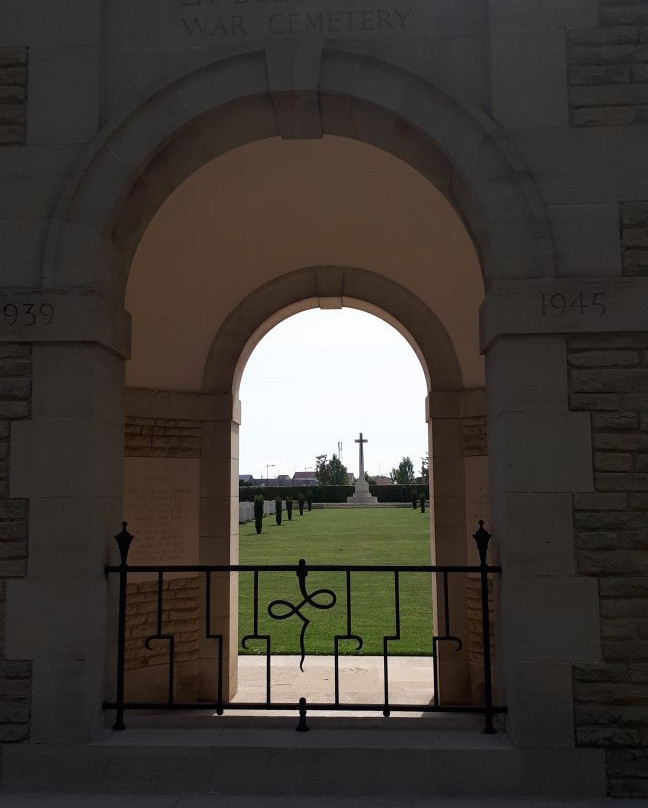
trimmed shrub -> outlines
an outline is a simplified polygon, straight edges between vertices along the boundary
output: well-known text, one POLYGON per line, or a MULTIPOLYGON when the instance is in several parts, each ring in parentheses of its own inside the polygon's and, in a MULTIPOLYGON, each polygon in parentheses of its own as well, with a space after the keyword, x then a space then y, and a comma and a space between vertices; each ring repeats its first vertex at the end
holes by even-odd
POLYGON ((298 504, 299 512, 300 516, 303 516, 304 510, 305 498, 303 494, 304 493, 299 493, 298 496, 298 504))
POLYGON ((412 505, 414 510, 418 509, 417 508, 418 498, 418 494, 415 488, 412 492, 411 497, 412 505))
POLYGON ((420 503, 420 507, 421 513, 425 513, 425 505, 426 499, 425 501, 425 496, 421 496, 420 503))
POLYGON ((312 509, 312 507, 313 497, 311 489, 309 488, 307 492, 306 499, 309 513, 312 509))
POLYGON ((280 496, 277 496, 275 501, 276 513, 275 511, 276 524, 280 527, 282 520, 282 500, 280 496))
POLYGON ((292 516, 293 502, 292 493, 287 493, 285 499, 286 509, 288 521, 292 521, 292 516))
POLYGON ((417 506, 418 500, 422 495, 429 499, 428 489, 428 485, 415 485, 404 488, 398 485, 370 485, 370 493, 378 498, 379 502, 409 502, 412 492, 415 491, 417 495, 417 506))
MULTIPOLYGON (((395 485, 370 485, 370 493, 378 498, 379 502, 400 502, 409 503, 412 489, 416 491, 419 498, 424 495, 429 500, 428 485, 403 486, 395 485)), ((306 493, 306 503, 345 503, 348 497, 354 493, 354 486, 319 486, 306 493)), ((256 494, 262 494, 266 500, 271 500, 277 497, 285 498, 287 487, 272 487, 242 487, 239 491, 239 501, 244 502, 253 502, 256 494)))
POLYGON ((256 494, 254 501, 254 514, 255 526, 257 535, 262 533, 262 529, 263 518, 264 508, 264 499, 262 495, 256 494))

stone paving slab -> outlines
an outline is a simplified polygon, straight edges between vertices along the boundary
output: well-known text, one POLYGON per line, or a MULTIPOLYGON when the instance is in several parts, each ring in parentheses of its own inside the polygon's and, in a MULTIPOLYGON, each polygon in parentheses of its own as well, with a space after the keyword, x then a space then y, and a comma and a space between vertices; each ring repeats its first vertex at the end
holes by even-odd
MULTIPOLYGON (((271 659, 271 684, 273 701, 297 702, 303 696, 310 702, 334 702, 334 658, 330 656, 306 656, 302 672, 299 666, 300 657, 292 655, 274 655, 271 659)), ((388 661, 390 702, 395 703, 429 704, 433 698, 433 657, 392 656, 388 661)), ((342 702, 371 703, 381 704, 384 698, 383 656, 339 656, 340 695, 342 702)), ((243 655, 239 657, 239 690, 233 702, 265 701, 265 656, 243 655)), ((314 716, 330 714, 325 712, 309 711, 309 715, 314 716)), ((353 711, 335 714, 353 716, 353 711)), ((421 716, 420 712, 411 712, 408 716, 421 716)))

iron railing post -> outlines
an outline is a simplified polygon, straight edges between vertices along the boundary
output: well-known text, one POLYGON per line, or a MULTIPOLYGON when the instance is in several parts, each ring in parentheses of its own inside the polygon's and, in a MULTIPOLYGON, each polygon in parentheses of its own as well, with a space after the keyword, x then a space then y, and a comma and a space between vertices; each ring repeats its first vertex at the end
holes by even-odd
POLYGON ((483 731, 486 735, 496 733, 493 722, 492 684, 491 675, 490 621, 488 581, 488 569, 486 560, 489 541, 491 536, 484 527, 484 522, 480 519, 478 531, 473 535, 477 545, 480 560, 481 600, 482 622, 482 634, 484 669, 484 700, 485 726, 483 731))
POLYGON ((309 728, 307 724, 306 715, 307 717, 307 703, 306 698, 302 697, 299 700, 299 721, 295 731, 299 732, 308 732, 309 728))
POLYGON ((127 584, 127 559, 130 545, 133 537, 127 530, 127 522, 123 521, 122 526, 122 531, 115 536, 119 549, 121 561, 119 571, 119 596, 117 664, 116 699, 116 720, 112 730, 120 731, 126 728, 123 720, 124 712, 125 645, 126 629, 126 606, 127 584))

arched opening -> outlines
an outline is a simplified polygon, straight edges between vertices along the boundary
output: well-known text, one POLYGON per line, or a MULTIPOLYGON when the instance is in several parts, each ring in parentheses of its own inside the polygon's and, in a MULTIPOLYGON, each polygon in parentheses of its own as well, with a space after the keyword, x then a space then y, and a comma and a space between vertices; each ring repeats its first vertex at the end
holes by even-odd
MULTIPOLYGON (((120 311, 135 252, 154 214, 188 176, 217 156, 264 138, 313 136, 299 122, 288 132, 280 107, 299 106, 305 90, 281 87, 281 104, 277 104, 265 57, 261 52, 216 62, 169 85, 105 129, 89 149, 60 198, 47 241, 42 286, 52 290, 79 289, 96 293, 104 330, 95 360, 98 373, 110 373, 110 397, 96 417, 117 425, 122 408, 122 357, 127 355, 128 318, 120 311)), ((541 203, 525 167, 495 125, 483 113, 437 89, 426 80, 369 57, 324 50, 310 92, 319 102, 321 132, 372 144, 412 167, 432 189, 439 186, 464 233, 469 231, 477 268, 481 264, 487 288, 499 278, 537 278, 555 276, 550 238, 541 203)), ((339 267, 319 256, 281 267, 273 282, 283 290, 282 276, 309 266, 287 282, 288 291, 249 330, 234 317, 221 324, 221 351, 233 373, 247 339, 272 314, 297 300, 339 298, 343 292, 394 313, 414 335, 417 323, 429 323, 421 331, 440 335, 440 345, 452 345, 451 330, 435 316, 420 318, 421 308, 435 310, 419 294, 420 275, 412 279, 411 297, 398 292, 401 263, 371 275, 375 266, 363 259, 360 270, 347 270, 348 258, 339 267)), ((228 383, 228 372, 216 376, 213 395, 207 387, 168 389, 148 385, 127 390, 126 411, 128 416, 200 421, 202 437, 209 433, 213 454, 231 463, 238 404, 218 386, 220 378, 228 383)), ((455 446, 465 414, 485 410, 479 382, 466 392, 454 357, 448 366, 441 363, 443 383, 431 386, 429 414, 436 434, 446 434, 446 446, 455 446)), ((103 453, 102 524, 87 569, 94 576, 107 554, 105 538, 121 515, 120 481, 123 458, 113 442, 103 453)), ((105 690, 102 665, 83 671, 86 696, 66 724, 67 738, 90 737, 86 712, 98 722, 97 709, 105 690)), ((205 503, 203 514, 231 518, 232 503, 226 496, 220 503, 205 503)), ((45 717, 34 738, 48 738, 60 731, 60 723, 45 717)), ((48 686, 69 690, 63 667, 48 686)), ((449 491, 447 511, 458 515, 461 498, 449 491)), ((142 302, 153 311, 158 285, 154 282, 142 302)), ((150 334, 165 338, 170 319, 163 319, 150 334)), ((461 332, 477 342, 477 314, 475 306, 473 326, 461 332)), ((492 460, 499 472, 506 466, 506 448, 492 460)), ((220 464, 221 480, 230 491, 231 470, 220 464)), ((168 356, 176 363, 197 355, 172 351, 168 356)), ((453 463, 462 457, 449 448, 447 456, 453 463)), ((103 603, 95 610, 103 625, 105 612, 103 603)), ((232 301, 231 314, 245 301, 232 301)), ((201 347, 209 353, 210 338, 201 347)))
MULTIPOLYGON (((314 141, 288 141, 271 138, 230 151, 194 173, 164 202, 141 239, 130 276, 126 304, 133 317, 133 358, 127 366, 127 463, 150 476, 171 465, 190 467, 200 504, 188 524, 200 523, 186 563, 233 564, 238 563, 238 441, 240 417, 238 389, 243 368, 254 346, 274 324, 303 309, 357 307, 387 320, 406 338, 421 361, 427 387, 426 417, 431 435, 428 445, 434 479, 433 560, 440 564, 466 564, 469 552, 466 501, 467 460, 463 433, 473 425, 484 438, 483 362, 478 350, 478 307, 484 293, 478 259, 464 225, 441 192, 406 163, 374 147, 345 138, 329 137, 314 141), (362 262, 371 269, 356 269, 350 262, 362 262)), ((449 704, 470 701, 469 645, 462 652, 444 651, 441 688, 449 704)), ((236 637, 236 583, 220 586, 215 608, 225 637, 236 637)), ((195 681, 207 680, 214 647, 196 640, 195 681)), ((453 620, 468 627, 466 585, 452 584, 453 620)), ((225 639, 229 693, 236 691, 236 651, 225 639)), ((207 698, 211 692, 198 683, 198 693, 207 698)), ((485 464, 485 447, 477 447, 485 464)), ((441 596, 438 614, 446 607, 441 596)))
MULTIPOLYGON (((429 503, 412 511, 412 493, 428 492, 420 478, 421 457, 428 449, 428 426, 425 418, 426 380, 419 360, 409 343, 382 318, 347 306, 334 310, 312 309, 287 317, 259 341, 244 368, 239 395, 243 417, 240 430, 239 562, 244 565, 295 564, 302 557, 308 564, 399 565, 431 564, 432 540, 429 503), (365 499, 355 491, 359 478, 359 431, 363 433, 363 466, 370 488, 366 505, 347 501, 365 499), (407 455, 413 462, 412 473, 392 484, 388 473, 407 455), (261 495, 267 514, 256 527, 253 501, 261 495), (282 503, 279 520, 274 512, 277 496, 282 503)), ((271 698, 277 702, 330 702, 335 696, 335 671, 339 672, 337 694, 341 703, 370 702, 383 697, 383 636, 392 634, 396 621, 390 573, 348 572, 313 572, 307 574, 307 591, 327 588, 336 599, 328 609, 306 604, 299 613, 309 620, 303 639, 305 658, 300 660, 300 620, 296 613, 282 620, 286 608, 268 605, 281 598, 298 606, 302 599, 295 574, 260 572, 256 591, 251 572, 239 575, 238 702, 257 702, 266 699, 268 652, 272 654, 270 662, 271 698), (339 639, 347 634, 360 636, 361 646, 357 639, 339 639)), ((399 639, 389 644, 389 692, 392 702, 429 703, 433 697, 432 576, 410 574, 402 576, 399 603, 399 639)), ((329 606, 330 599, 317 598, 318 605, 329 606)))

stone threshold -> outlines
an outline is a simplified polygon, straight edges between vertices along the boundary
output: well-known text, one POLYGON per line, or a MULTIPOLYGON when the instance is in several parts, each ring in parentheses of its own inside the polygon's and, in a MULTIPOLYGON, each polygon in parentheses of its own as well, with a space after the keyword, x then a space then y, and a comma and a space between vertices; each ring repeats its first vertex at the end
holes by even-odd
MULTIPOLYGON (((422 731, 405 729, 389 720, 387 730, 365 725, 345 726, 327 719, 313 719, 310 733, 296 733, 294 719, 282 726, 273 721, 250 718, 247 726, 236 725, 241 719, 218 718, 216 729, 158 726, 135 728, 132 715, 128 720, 130 728, 123 732, 103 731, 89 744, 14 745, 3 750, 3 789, 12 792, 47 792, 152 793, 290 794, 308 796, 413 796, 420 795, 605 797, 604 751, 600 750, 568 749, 515 749, 505 732, 486 736, 473 728, 450 729, 444 717, 442 729, 422 731)), ((422 726, 426 719, 411 719, 411 724, 422 726)))

